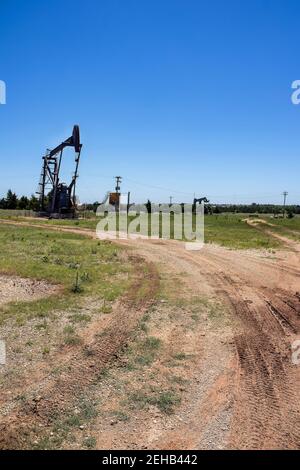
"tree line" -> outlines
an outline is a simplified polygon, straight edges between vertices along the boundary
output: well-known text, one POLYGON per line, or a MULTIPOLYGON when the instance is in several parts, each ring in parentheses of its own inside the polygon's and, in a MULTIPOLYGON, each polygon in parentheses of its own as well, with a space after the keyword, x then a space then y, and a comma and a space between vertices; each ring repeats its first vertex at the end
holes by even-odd
POLYGON ((230 212, 239 213, 262 214, 270 214, 277 215, 282 214, 284 210, 287 214, 291 216, 295 214, 300 214, 300 205, 287 205, 284 207, 283 205, 267 204, 261 204, 254 203, 250 204, 234 204, 226 205, 222 204, 216 205, 211 206, 212 212, 215 213, 223 213, 230 212))
POLYGON ((39 211, 39 200, 35 195, 31 195, 31 197, 24 196, 18 197, 15 192, 14 193, 10 188, 7 192, 6 197, 0 198, 0 209, 19 210, 26 210, 39 211))
MULTIPOLYGON (((254 203, 250 204, 205 204, 205 214, 216 214, 232 212, 234 213, 265 214, 271 214, 278 215, 283 213, 284 208, 282 205, 268 204, 261 204, 254 203)), ((7 192, 6 197, 0 198, 0 209, 19 210, 26 210, 39 211, 39 200, 35 195, 31 195, 31 197, 23 196, 19 197, 10 188, 7 192)), ((296 214, 300 214, 300 205, 287 205, 285 208, 286 213, 290 216, 296 214)), ((95 203, 83 204, 81 206, 81 210, 94 211, 95 213, 100 202, 93 202, 95 203)), ((151 211, 151 201, 147 200, 146 206, 149 212, 151 211)))

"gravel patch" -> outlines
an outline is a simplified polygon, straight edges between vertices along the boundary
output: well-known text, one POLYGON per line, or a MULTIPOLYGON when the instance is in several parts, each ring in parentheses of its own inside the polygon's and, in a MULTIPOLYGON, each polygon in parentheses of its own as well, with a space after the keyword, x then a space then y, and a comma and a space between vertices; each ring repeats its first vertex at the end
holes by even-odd
POLYGON ((56 291, 56 287, 44 281, 24 278, 21 278, 16 276, 0 275, 0 305, 13 301, 27 301, 34 300, 50 295, 56 291))

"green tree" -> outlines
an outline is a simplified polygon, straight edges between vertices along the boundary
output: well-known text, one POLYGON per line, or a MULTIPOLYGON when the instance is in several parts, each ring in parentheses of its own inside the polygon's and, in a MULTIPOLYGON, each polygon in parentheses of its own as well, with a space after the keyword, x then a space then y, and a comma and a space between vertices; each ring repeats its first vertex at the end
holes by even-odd
POLYGON ((29 201, 29 209, 34 211, 38 211, 39 209, 40 203, 39 205, 39 200, 33 195, 31 195, 31 197, 29 201))
POLYGON ((146 204, 145 205, 147 209, 147 212, 150 213, 151 213, 151 201, 148 199, 146 204))
POLYGON ((29 200, 26 196, 22 196, 22 198, 21 196, 18 202, 18 209, 22 210, 29 209, 29 200))
POLYGON ((13 193, 11 189, 9 189, 6 196, 6 208, 12 210, 13 210, 17 209, 18 201, 17 195, 14 193, 13 193))

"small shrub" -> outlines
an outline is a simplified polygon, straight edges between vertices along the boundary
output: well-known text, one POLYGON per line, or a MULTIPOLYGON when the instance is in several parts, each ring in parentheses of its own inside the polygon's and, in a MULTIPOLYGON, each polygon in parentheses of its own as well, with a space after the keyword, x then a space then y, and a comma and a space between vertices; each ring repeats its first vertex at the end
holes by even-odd
POLYGON ((120 410, 116 410, 112 413, 113 415, 118 421, 125 422, 129 420, 129 416, 124 412, 120 410))
POLYGON ((146 365, 150 365, 153 361, 154 360, 154 356, 151 354, 144 354, 146 355, 137 356, 136 361, 139 364, 143 366, 146 365))
POLYGON ((167 391, 160 394, 157 400, 156 399, 156 404, 161 411, 167 414, 169 414, 173 412, 173 408, 175 405, 180 403, 180 399, 175 393, 171 391, 167 391))
POLYGON ((83 442, 83 446, 89 449, 94 449, 96 446, 96 438, 91 436, 90 436, 86 438, 85 438, 83 442))
POLYGON ((104 302, 101 308, 101 312, 105 314, 111 313, 112 311, 112 307, 109 303, 108 305, 104 300, 104 302))
POLYGON ((82 291, 82 289, 80 285, 79 278, 79 273, 77 270, 75 281, 71 289, 72 292, 75 293, 81 293, 82 291))
POLYGON ((89 420, 98 416, 98 412, 95 405, 92 403, 88 401, 84 401, 84 402, 80 404, 81 413, 80 413, 82 417, 86 420, 89 420))
POLYGON ((81 274, 80 279, 82 282, 86 282, 90 280, 90 277, 88 272, 83 272, 85 273, 81 274))
POLYGON ((174 359, 178 360, 182 360, 186 359, 186 354, 183 352, 179 352, 181 353, 178 353, 173 356, 174 358, 174 359))
POLYGON ((82 342, 81 338, 77 335, 75 334, 75 330, 73 326, 71 325, 66 325, 63 331, 65 335, 64 342, 67 345, 77 345, 81 343, 82 342))
POLYGON ((71 322, 76 323, 89 322, 91 320, 91 316, 86 314, 76 313, 71 315, 70 314, 69 318, 71 322))
POLYGON ((76 427, 80 426, 81 422, 80 416, 72 414, 65 420, 65 424, 70 427, 72 427, 76 426, 76 427))
POLYGON ((71 269, 77 269, 81 266, 79 264, 75 262, 72 262, 68 264, 68 267, 71 269))
POLYGON ((75 330, 73 326, 69 325, 67 325, 66 327, 65 325, 63 332, 68 335, 74 334, 75 332, 75 330))
POLYGON ((72 346, 77 345, 82 343, 82 341, 80 337, 76 335, 69 335, 65 337, 64 342, 67 346, 68 345, 72 346))
POLYGON ((161 341, 159 338, 153 337, 147 337, 144 343, 144 346, 149 350, 154 350, 158 349, 161 345, 161 341))

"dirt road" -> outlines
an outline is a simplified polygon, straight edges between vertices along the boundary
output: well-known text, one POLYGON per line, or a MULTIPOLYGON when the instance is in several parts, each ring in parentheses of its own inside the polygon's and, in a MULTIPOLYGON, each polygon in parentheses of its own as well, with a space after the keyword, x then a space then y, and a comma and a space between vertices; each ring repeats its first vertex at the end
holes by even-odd
MULTIPOLYGON (((194 351, 197 359, 189 373, 190 386, 183 394, 182 402, 173 415, 162 420, 154 416, 148 416, 146 425, 137 415, 134 426, 130 424, 109 431, 98 440, 98 447, 130 448, 133 444, 128 441, 128 435, 134 435, 134 446, 138 448, 181 448, 300 449, 300 366, 293 365, 291 359, 291 343, 300 337, 300 250, 298 243, 280 237, 285 244, 284 249, 271 253, 264 251, 235 251, 208 244, 200 251, 186 251, 182 243, 174 241, 123 240, 119 242, 156 266, 162 278, 168 278, 170 296, 183 298, 187 301, 204 296, 219 302, 228 310, 230 321, 213 328, 206 328, 206 322, 201 320, 199 326, 191 332, 181 328, 185 321, 186 310, 173 320, 169 331, 163 331, 166 349, 182 344, 194 351)), ((97 424, 102 427, 100 432, 106 433, 105 424, 97 424)), ((87 235, 94 236, 93 232, 82 230, 87 235)))
MULTIPOLYGON (((291 343, 300 336, 300 255, 296 244, 286 239, 287 251, 277 252, 275 257, 258 252, 243 252, 231 251, 213 246, 207 246, 199 252, 187 252, 181 244, 171 241, 159 244, 139 243, 137 250, 147 258, 169 266, 171 272, 188 271, 191 275, 191 285, 193 294, 209 287, 214 293, 229 303, 233 322, 232 332, 235 349, 235 357, 231 364, 235 374, 230 383, 226 378, 226 363, 228 359, 224 361, 224 381, 229 395, 233 395, 232 417, 230 423, 230 436, 226 438, 226 448, 254 448, 258 449, 275 448, 300 448, 300 368, 291 363, 291 343)), ((198 443, 196 434, 188 431, 189 427, 178 431, 186 436, 193 434, 188 445, 199 447, 203 444, 200 437, 203 433, 201 421, 208 422, 208 418, 198 413, 198 443)), ((195 421, 195 414, 189 416, 191 422, 195 421)), ((210 346, 217 348, 217 343, 210 346)), ((222 374, 220 370, 219 382, 222 374)), ((224 410, 220 409, 219 414, 224 410)))

